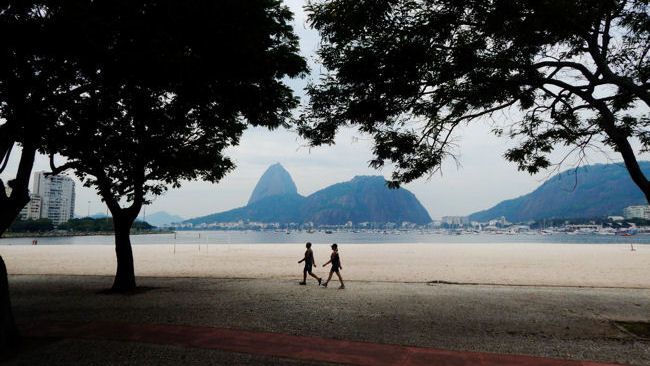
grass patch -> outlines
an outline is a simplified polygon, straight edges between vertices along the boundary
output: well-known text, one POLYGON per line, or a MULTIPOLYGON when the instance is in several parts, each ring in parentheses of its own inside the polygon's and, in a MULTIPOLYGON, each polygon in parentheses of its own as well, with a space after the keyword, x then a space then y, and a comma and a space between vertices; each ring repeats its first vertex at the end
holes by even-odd
POLYGON ((616 321, 615 323, 627 331, 636 336, 643 338, 650 338, 650 323, 646 322, 632 322, 616 321))

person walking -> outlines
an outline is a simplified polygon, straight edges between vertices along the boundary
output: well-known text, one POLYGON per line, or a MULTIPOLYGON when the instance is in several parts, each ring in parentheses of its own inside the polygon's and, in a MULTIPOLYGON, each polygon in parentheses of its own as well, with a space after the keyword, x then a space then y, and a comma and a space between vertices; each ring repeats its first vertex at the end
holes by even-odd
POLYGON ((307 242, 306 247, 307 249, 303 258, 298 263, 305 262, 303 273, 303 281, 298 283, 301 285, 306 285, 306 279, 307 273, 318 281, 319 286, 323 279, 312 273, 312 266, 317 266, 315 263, 313 252, 311 249, 311 242, 307 242))
POLYGON ((330 273, 327 280, 323 284, 324 287, 327 287, 329 281, 331 280, 333 273, 336 273, 339 279, 340 283, 339 289, 344 289, 345 287, 340 271, 342 267, 338 251, 338 245, 335 243, 331 245, 332 251, 331 255, 330 260, 323 265, 323 267, 331 263, 330 273))

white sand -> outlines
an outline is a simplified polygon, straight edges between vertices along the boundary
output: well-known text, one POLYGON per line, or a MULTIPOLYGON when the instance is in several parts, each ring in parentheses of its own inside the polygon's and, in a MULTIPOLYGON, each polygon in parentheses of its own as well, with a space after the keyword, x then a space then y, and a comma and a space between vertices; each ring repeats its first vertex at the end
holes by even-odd
MULTIPOLYGON (((340 250, 344 280, 422 282, 437 280, 466 283, 522 285, 539 285, 650 288, 650 245, 635 245, 636 251, 631 251, 629 245, 615 244, 508 244, 342 244, 340 250)), ((297 263, 304 251, 304 244, 201 244, 183 244, 173 245, 134 245, 135 270, 137 276, 245 278, 264 278, 301 279, 303 265, 297 263)), ((10 274, 114 275, 116 263, 113 245, 44 245, 40 246, 0 246, 0 250, 10 274)), ((318 267, 314 272, 320 276, 326 276, 329 270, 320 266, 329 259, 330 249, 325 244, 313 246, 318 267)))

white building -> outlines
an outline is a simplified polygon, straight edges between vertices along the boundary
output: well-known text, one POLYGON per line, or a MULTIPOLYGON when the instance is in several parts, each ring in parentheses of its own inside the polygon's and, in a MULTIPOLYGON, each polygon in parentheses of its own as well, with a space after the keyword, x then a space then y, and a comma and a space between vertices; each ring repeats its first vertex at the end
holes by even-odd
POLYGON ((41 197, 37 194, 30 193, 30 200, 20 212, 19 217, 22 220, 36 220, 41 218, 41 213, 42 201, 41 197))
POLYGON ((442 222, 448 225, 462 226, 468 224, 469 224, 469 220, 467 216, 443 216, 441 220, 442 220, 442 222))
POLYGON ((35 194, 41 197, 40 217, 51 219, 54 225, 58 225, 67 221, 74 217, 75 198, 75 182, 69 177, 58 175, 46 175, 46 171, 34 172, 33 186, 33 190, 35 194))
MULTIPOLYGON (((41 208, 41 197, 36 194, 30 193, 30 200, 21 210, 18 215, 18 219, 23 220, 36 220, 40 218, 41 208)), ((12 188, 8 187, 7 186, 6 191, 7 196, 10 196, 12 192, 12 188)))
POLYGON ((644 206, 638 205, 640 206, 629 206, 624 209, 624 215, 626 219, 638 218, 645 219, 650 219, 650 206, 644 206))
POLYGON ((491 226, 495 226, 498 224, 505 226, 511 225, 511 223, 510 222, 506 220, 504 216, 502 216, 498 219, 495 219, 489 220, 488 225, 491 226))

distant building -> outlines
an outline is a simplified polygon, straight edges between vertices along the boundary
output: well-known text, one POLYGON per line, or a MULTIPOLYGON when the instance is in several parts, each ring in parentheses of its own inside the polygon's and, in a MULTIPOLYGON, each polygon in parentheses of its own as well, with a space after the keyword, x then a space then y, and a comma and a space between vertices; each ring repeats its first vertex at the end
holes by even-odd
POLYGON ((497 224, 503 226, 508 226, 512 224, 510 222, 506 220, 504 216, 502 216, 498 219, 493 219, 488 222, 488 225, 491 226, 496 226, 497 224))
POLYGON ((36 220, 41 218, 41 211, 42 201, 41 197, 37 194, 32 193, 30 196, 30 200, 20 212, 18 217, 22 220, 36 220))
POLYGON ((58 175, 46 175, 46 171, 34 172, 33 181, 33 190, 36 195, 40 196, 41 200, 40 211, 40 218, 49 218, 55 226, 74 218, 75 196, 75 182, 69 177, 58 175))
MULTIPOLYGON (((41 197, 36 194, 30 193, 30 200, 21 210, 18 215, 18 219, 23 220, 36 220, 40 218, 41 208, 41 197)), ((6 192, 7 196, 10 196, 12 192, 11 188, 7 187, 6 192)))
POLYGON ((644 219, 650 219, 650 206, 644 206, 641 205, 637 206, 629 206, 624 209, 624 215, 625 219, 639 218, 644 219))
POLYGON ((468 224, 469 224, 469 220, 467 216, 443 216, 442 218, 442 222, 448 225, 462 226, 468 224))

